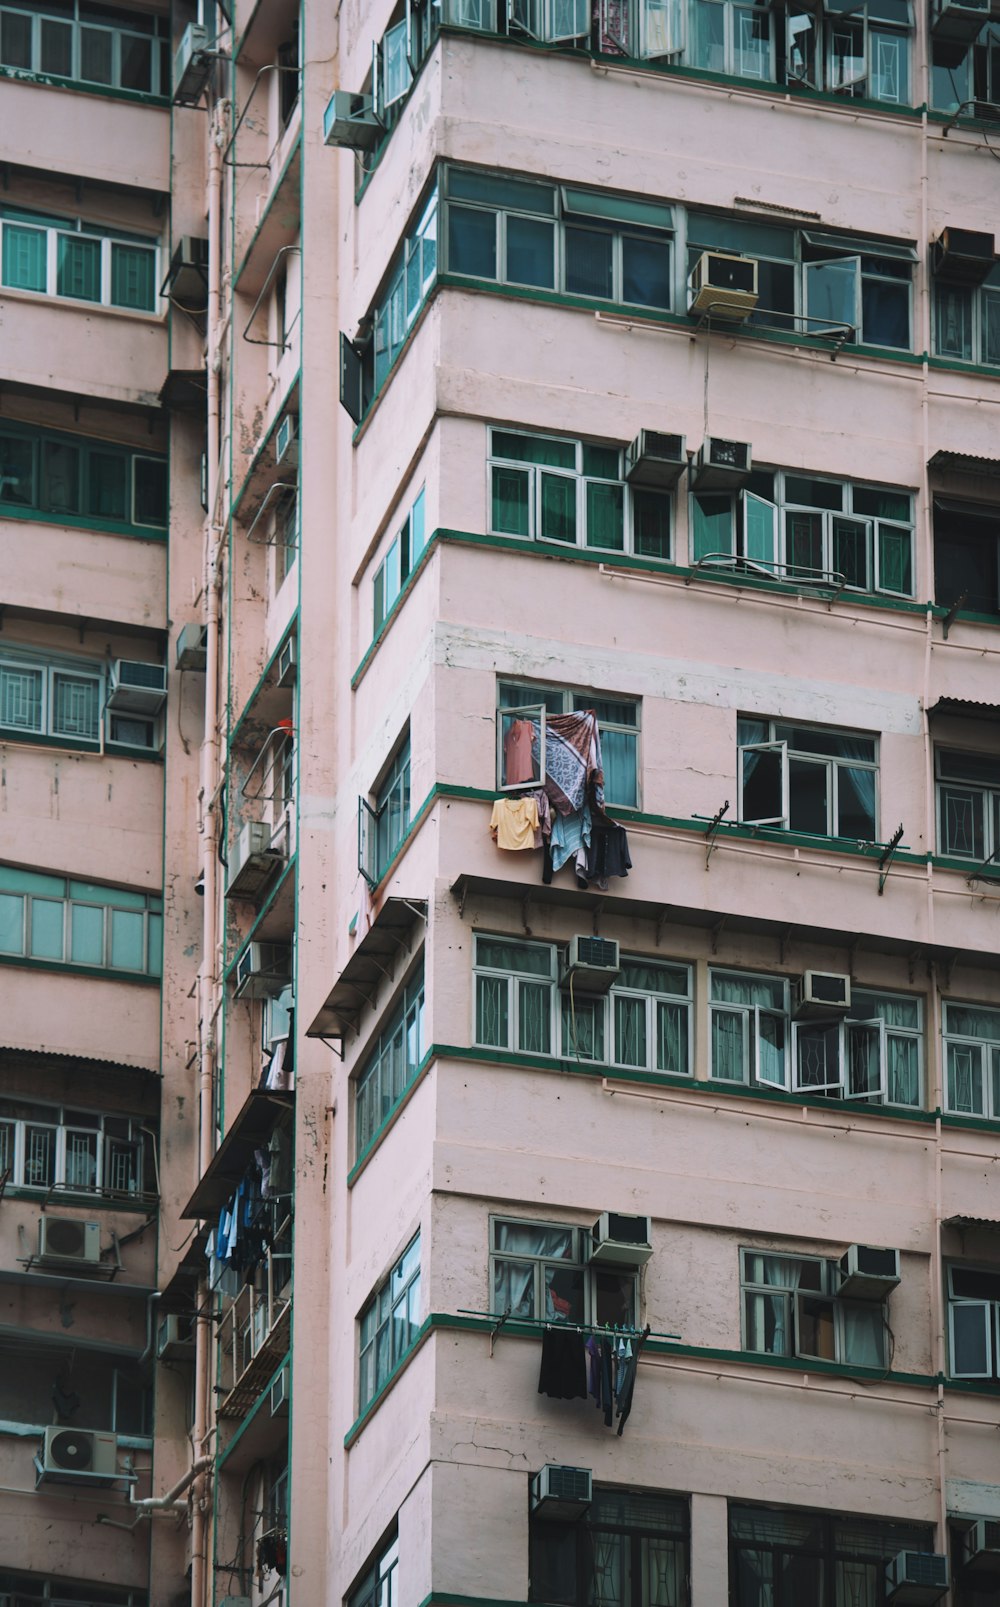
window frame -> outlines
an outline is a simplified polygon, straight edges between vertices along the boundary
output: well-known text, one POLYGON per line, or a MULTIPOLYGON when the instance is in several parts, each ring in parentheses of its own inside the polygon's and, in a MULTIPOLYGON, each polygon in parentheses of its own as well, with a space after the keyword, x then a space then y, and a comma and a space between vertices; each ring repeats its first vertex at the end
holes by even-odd
POLYGON ((0 863, 0 900, 20 899, 21 949, 0 949, 0 959, 11 964, 36 963, 77 968, 137 979, 159 979, 162 973, 163 896, 118 889, 105 884, 88 883, 47 873, 23 872, 17 867, 0 863), (142 921, 142 964, 136 968, 114 965, 115 913, 124 916, 138 916, 142 921), (31 952, 35 942, 33 903, 61 904, 61 956, 31 952), (74 957, 74 917, 81 910, 100 911, 101 960, 95 961, 74 957))
POLYGON ((951 747, 948 743, 934 743, 934 769, 937 839, 938 853, 945 857, 964 859, 984 866, 1000 854, 1000 754, 976 753, 971 750, 951 747), (949 844, 946 839, 945 816, 945 794, 948 789, 976 794, 974 801, 979 812, 979 827, 982 837, 982 853, 967 851, 949 844), (958 762, 971 760, 980 766, 992 761, 996 768, 996 780, 993 784, 979 777, 963 778, 959 775, 942 776, 942 761, 946 754, 958 762))
POLYGON ((498 1316, 505 1314, 496 1308, 496 1268, 503 1265, 522 1266, 531 1265, 533 1276, 531 1298, 532 1314, 519 1316, 514 1314, 513 1319, 558 1326, 598 1328, 604 1326, 599 1319, 599 1279, 607 1273, 631 1289, 631 1327, 637 1329, 640 1309, 640 1268, 606 1265, 591 1262, 589 1251, 591 1229, 577 1224, 553 1222, 531 1217, 518 1217, 491 1212, 488 1222, 488 1298, 490 1309, 498 1316), (573 1254, 565 1257, 537 1255, 527 1251, 506 1250, 497 1245, 498 1231, 506 1227, 534 1230, 568 1236, 573 1254), (578 1321, 571 1317, 564 1319, 549 1311, 546 1299, 546 1271, 551 1268, 580 1275, 582 1313, 578 1321))
POLYGON ((381 1543, 373 1557, 351 1589, 346 1598, 346 1607, 398 1607, 398 1577, 399 1543, 397 1530, 394 1525, 389 1538, 381 1543))
POLYGON ((410 730, 407 726, 368 797, 359 798, 358 831, 358 868, 371 889, 378 886, 406 837, 411 825, 411 753, 410 730), (395 796, 398 800, 398 829, 393 832, 383 822, 391 822, 393 816, 388 812, 395 796))
POLYGON ((833 843, 847 842, 879 844, 880 816, 880 737, 878 733, 817 724, 807 721, 751 715, 738 715, 738 722, 765 726, 765 738, 755 742, 740 742, 737 730, 737 790, 739 823, 753 827, 764 827, 812 837, 833 843), (746 781, 744 755, 755 752, 777 752, 781 761, 782 816, 747 817, 744 812, 746 781), (854 833, 842 835, 830 829, 839 823, 840 768, 874 774, 873 838, 860 838, 854 833), (808 832, 789 823, 793 804, 792 764, 822 767, 826 772, 827 832, 808 832), (815 732, 831 737, 871 740, 876 756, 873 761, 862 758, 811 752, 807 749, 791 748, 787 739, 775 733, 784 728, 815 732))
POLYGON ((28 20, 31 36, 29 46, 30 64, 0 62, 9 71, 25 71, 47 78, 64 79, 86 88, 94 86, 136 96, 162 98, 170 95, 169 17, 165 14, 145 13, 153 25, 150 33, 120 25, 103 23, 80 17, 78 3, 73 7, 74 15, 69 17, 58 13, 46 14, 45 9, 5 3, 0 8, 0 14, 18 15, 28 20), (70 41, 70 72, 55 73, 43 65, 42 21, 53 22, 72 30, 70 41), (83 71, 83 33, 90 32, 111 35, 111 79, 85 77, 83 71), (150 46, 150 89, 138 89, 122 82, 124 45, 128 39, 148 42, 150 46))
POLYGON ((945 1266, 946 1276, 945 1289, 948 1311, 948 1373, 951 1378, 992 1383, 1000 1382, 1000 1268, 950 1261, 945 1266), (982 1315, 985 1358, 989 1364, 984 1371, 958 1371, 956 1364, 956 1311, 962 1309, 979 1310, 982 1315), (955 1271, 977 1273, 996 1280, 997 1288, 996 1298, 956 1295, 954 1288, 955 1271))
POLYGON ((415 1302, 419 1313, 421 1272, 421 1235, 419 1227, 357 1316, 358 1411, 360 1415, 381 1394, 413 1348, 422 1322, 419 1316, 414 1320, 410 1310, 411 1297, 416 1290, 415 1302), (396 1312, 402 1306, 407 1329, 405 1343, 397 1350, 398 1335, 396 1312), (380 1339, 385 1342, 387 1365, 380 1373, 379 1358, 380 1339), (394 1283, 406 1270, 406 1278, 394 1293, 394 1283), (366 1337, 366 1323, 374 1313, 375 1323, 366 1337), (407 1270, 407 1258, 415 1251, 415 1265, 407 1270))
POLYGON ((634 782, 635 801, 618 799, 608 794, 605 774, 605 801, 612 808, 640 810, 642 800, 642 699, 628 695, 612 696, 589 689, 525 682, 502 676, 496 680, 496 789, 500 793, 517 792, 543 787, 546 777, 545 725, 547 718, 586 711, 596 703, 616 703, 634 708, 636 716, 634 725, 598 717, 597 723, 603 746, 605 732, 633 738, 635 759, 634 782), (529 782, 506 782, 504 763, 504 715, 539 716, 539 777, 529 782), (520 705, 505 705, 500 702, 502 688, 516 689, 522 686, 527 694, 542 694, 542 698, 530 695, 520 705), (562 706, 556 710, 548 705, 559 698, 562 706))
POLYGON ((356 1162, 368 1152, 412 1087, 425 1053, 426 1004, 424 959, 422 955, 397 994, 373 1044, 350 1079, 353 1097, 353 1148, 356 1162), (401 1063, 401 1082, 395 1076, 397 1055, 401 1063), (368 1115, 365 1107, 370 1103, 382 1107, 368 1115), (388 1091, 383 1089, 383 1076, 388 1073, 388 1091))
POLYGON ((620 1607, 650 1607, 655 1594, 657 1601, 670 1595, 671 1607, 690 1607, 690 1499, 665 1492, 596 1485, 591 1506, 579 1519, 553 1519, 545 1515, 530 1515, 528 1603, 562 1601, 569 1607, 585 1607, 596 1598, 608 1602, 616 1598, 610 1593, 600 1597, 596 1588, 601 1582, 597 1559, 604 1539, 604 1563, 609 1562, 609 1542, 618 1541, 620 1581, 623 1586, 620 1607), (538 1555, 547 1540, 557 1547, 560 1558, 564 1548, 573 1547, 572 1575, 575 1591, 556 1596, 543 1590, 546 1580, 537 1577, 545 1571, 538 1565, 538 1555), (602 1495, 612 1498, 636 1496, 638 1504, 660 1504, 662 1526, 644 1525, 626 1510, 624 1516, 602 1512, 602 1495), (655 1542, 669 1545, 674 1553, 672 1565, 657 1578, 655 1542))
POLYGON ((426 484, 420 487, 395 535, 372 574, 373 602, 373 638, 377 637, 406 587, 409 578, 419 563, 427 544, 428 536, 426 529, 426 484))
POLYGON ((1000 367, 1000 276, 995 268, 984 283, 972 286, 952 283, 939 279, 935 280, 933 290, 933 349, 936 356, 945 361, 968 363, 984 367, 1000 367), (948 316, 947 298, 958 298, 959 311, 964 323, 967 318, 968 342, 963 341, 963 351, 947 350, 941 336, 943 323, 948 316), (996 327, 991 349, 990 334, 991 313, 996 327))
POLYGON ((162 303, 159 291, 162 249, 158 238, 140 237, 87 224, 81 219, 57 220, 43 214, 34 214, 28 209, 9 205, 0 209, 0 280, 3 290, 69 302, 79 306, 98 306, 117 311, 128 311, 155 318, 162 316, 162 303), (44 287, 7 282, 7 230, 30 230, 44 235, 44 287), (149 305, 134 306, 116 297, 114 289, 114 262, 116 251, 146 252, 151 262, 151 300, 149 305), (62 242, 87 243, 97 247, 97 295, 75 295, 59 288, 64 269, 62 242))
POLYGON ((145 1196, 145 1173, 152 1160, 152 1140, 149 1130, 153 1119, 126 1113, 34 1101, 20 1095, 4 1095, 0 1101, 0 1177, 10 1165, 9 1187, 46 1194, 58 1189, 70 1194, 140 1200, 145 1196), (94 1176, 88 1185, 70 1178, 72 1167, 70 1141, 72 1134, 95 1134, 94 1176), (38 1182, 31 1179, 31 1133, 52 1133, 48 1176, 38 1182), (115 1148, 130 1148, 133 1157, 135 1186, 117 1190, 110 1180, 113 1172, 115 1148), (10 1106, 31 1107, 32 1115, 10 1115, 10 1106), (127 1133, 108 1131, 108 1124, 127 1124, 127 1133), (79 1122, 81 1115, 91 1120, 79 1122))
MULTIPOLYGON (((990 1006, 946 998, 943 1002, 941 1030, 943 1058, 944 1108, 947 1113, 975 1120, 1000 1121, 1000 1027, 996 1037, 979 1036, 950 1029, 949 1016, 955 1010, 979 1012, 984 1015, 997 1015, 997 1011, 990 1006), (950 1051, 954 1049, 969 1051, 969 1071, 971 1080, 976 1076, 973 1060, 973 1050, 978 1058, 982 1109, 962 1108, 953 1097, 953 1083, 950 1051)), ((970 1081, 970 1093, 974 1092, 973 1081, 970 1081)))
POLYGON ((729 1601, 732 1607, 749 1607, 763 1599, 763 1590, 773 1607, 798 1607, 807 1597, 811 1603, 832 1604, 850 1599, 884 1603, 885 1566, 900 1550, 932 1551, 934 1542, 934 1526, 800 1508, 784 1508, 730 1499, 728 1506, 729 1601), (805 1519, 812 1532, 806 1541, 787 1534, 778 1539, 758 1532, 746 1538, 735 1532, 734 1520, 744 1516, 757 1522, 766 1517, 791 1524, 805 1519), (768 1560, 768 1567, 749 1581, 749 1593, 741 1592, 741 1553, 768 1560), (795 1562, 814 1564, 814 1577, 803 1580, 802 1569, 794 1566, 795 1562), (883 1554, 873 1546, 870 1539, 877 1534, 886 1548, 883 1554))
POLYGON ((746 1356, 769 1355, 808 1362, 824 1361, 845 1367, 886 1368, 889 1327, 885 1302, 843 1300, 837 1294, 839 1271, 837 1259, 791 1252, 740 1246, 740 1264, 741 1350, 746 1356), (784 1325, 787 1335, 784 1349, 754 1349, 749 1346, 751 1323, 747 1296, 782 1297, 786 1313, 784 1325), (818 1287, 803 1288, 799 1282, 790 1288, 783 1284, 757 1282, 747 1275, 747 1257, 756 1257, 798 1263, 800 1267, 819 1267, 818 1287), (882 1324, 879 1334, 882 1357, 877 1362, 857 1361, 847 1354, 848 1344, 847 1314, 869 1315, 876 1310, 881 1312, 882 1324), (803 1304, 807 1301, 831 1308, 831 1331, 834 1355, 825 1357, 803 1347, 802 1337, 803 1304))
POLYGON ((26 443, 30 454, 31 495, 25 503, 2 497, 5 476, 0 473, 0 519, 35 519, 58 526, 95 528, 112 532, 165 539, 169 521, 169 488, 167 482, 168 456, 111 441, 34 426, 6 416, 0 419, 0 455, 6 442, 26 443), (126 489, 126 518, 90 512, 94 494, 92 458, 118 459, 126 489), (51 505, 53 499, 46 491, 45 455, 49 447, 77 452, 75 510, 51 505), (139 518, 138 469, 143 463, 154 463, 164 474, 165 495, 162 523, 139 518))

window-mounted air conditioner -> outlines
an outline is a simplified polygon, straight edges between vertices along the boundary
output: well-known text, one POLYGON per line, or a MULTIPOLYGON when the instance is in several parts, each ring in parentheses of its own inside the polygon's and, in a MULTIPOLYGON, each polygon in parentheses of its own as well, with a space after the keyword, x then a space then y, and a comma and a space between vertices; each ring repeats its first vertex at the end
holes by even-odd
POLYGON ((996 264, 995 238, 992 233, 946 227, 931 245, 931 267, 934 278, 943 283, 958 285, 977 285, 982 283, 996 264))
POLYGON ((257 897, 269 883, 275 870, 285 859, 280 847, 272 843, 272 829, 269 823, 261 821, 247 821, 242 827, 230 854, 225 897, 253 899, 257 897))
POLYGON ((198 623, 189 623, 183 627, 178 637, 176 647, 176 667, 180 670, 203 672, 207 669, 207 627, 198 623))
POLYGON ((641 487, 667 488, 675 486, 687 466, 684 436, 642 429, 626 450, 626 477, 630 484, 641 487))
POLYGON ((752 466, 751 446, 747 443, 728 440, 717 437, 708 437, 699 449, 694 461, 692 476, 692 488, 697 491, 730 491, 743 485, 749 477, 752 466))
POLYGON ((194 1360, 195 1350, 194 1318, 189 1315, 169 1314, 162 1318, 157 1330, 156 1354, 160 1360, 194 1360))
POLYGON ((100 1223, 80 1219, 42 1215, 39 1220, 39 1234, 37 1260, 44 1264, 95 1266, 100 1264, 100 1223))
POLYGON ((980 1519, 971 1526, 963 1539, 963 1573, 1000 1578, 1000 1520, 990 1519, 980 1519))
POLYGON ((848 1298, 881 1301, 900 1283, 900 1263, 898 1250, 862 1245, 852 1245, 839 1261, 840 1277, 838 1295, 848 1298))
POLYGON ((271 1417, 287 1417, 289 1412, 290 1396, 290 1385, 289 1368, 286 1364, 271 1384, 269 1395, 269 1408, 271 1417))
POLYGON ((118 1477, 117 1460, 117 1440, 115 1434, 58 1425, 46 1426, 37 1462, 38 1481, 107 1485, 118 1477))
POLYGON ((165 665, 119 659, 113 662, 110 677, 107 705, 110 710, 152 716, 159 712, 167 697, 167 673, 165 665))
POLYGON ((258 999, 272 996, 281 991, 291 983, 291 949, 289 944, 252 942, 247 945, 237 960, 235 993, 237 998, 247 998, 258 999))
POLYGON ((570 941, 566 962, 560 980, 560 987, 582 993, 606 993, 620 974, 619 947, 616 941, 582 935, 576 935, 570 941))
POLYGON ((651 1220, 648 1216, 608 1212, 604 1212, 592 1228, 590 1260, 618 1265, 636 1266, 645 1264, 652 1257, 651 1220))
POLYGON ((276 670, 276 684, 280 687, 292 686, 295 682, 297 671, 297 663, 296 640, 293 635, 284 643, 279 653, 276 670))
POLYGON ((903 1551, 896 1555, 886 1566, 886 1601, 898 1607, 933 1607, 946 1593, 949 1587, 948 1559, 945 1555, 910 1551, 903 1551))
POLYGON ((531 1480, 531 1513, 541 1518, 570 1520, 582 1517, 592 1503, 592 1472, 588 1469, 560 1465, 546 1464, 531 1480))
POLYGON ((706 251, 700 255, 689 276, 689 312, 736 322, 745 320, 756 307, 758 300, 758 264, 756 259, 729 253, 706 251))
POLYGON ((205 27, 192 22, 186 27, 174 57, 173 86, 173 104, 181 106, 196 106, 207 86, 212 71, 213 57, 209 49, 208 33, 205 27))
POLYGON ((794 990, 794 1013, 797 1019, 812 1019, 845 1014, 851 1007, 851 984, 849 975, 809 970, 804 973, 794 990))
POLYGON ((333 93, 324 113, 323 124, 324 143, 329 146, 347 147, 358 150, 370 150, 375 146, 382 132, 382 125, 375 112, 373 98, 370 94, 338 90, 333 93))
POLYGON ((299 459, 299 449, 298 418, 296 414, 286 414, 277 428, 275 453, 277 466, 288 467, 297 466, 299 459))
POLYGON ((990 0, 954 0, 931 0, 931 34, 935 41, 970 45, 977 37, 990 14, 990 0))

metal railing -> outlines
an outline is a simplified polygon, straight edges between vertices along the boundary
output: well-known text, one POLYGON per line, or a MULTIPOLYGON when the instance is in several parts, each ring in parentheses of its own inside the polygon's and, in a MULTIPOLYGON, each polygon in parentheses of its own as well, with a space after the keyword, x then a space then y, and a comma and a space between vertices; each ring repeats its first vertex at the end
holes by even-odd
POLYGON ((220 1415, 240 1415, 253 1403, 288 1347, 288 1324, 292 1295, 292 1217, 288 1195, 266 1202, 249 1231, 270 1232, 270 1240, 250 1284, 240 1290, 223 1312, 218 1328, 218 1391, 222 1397, 219 1409, 220 1415))

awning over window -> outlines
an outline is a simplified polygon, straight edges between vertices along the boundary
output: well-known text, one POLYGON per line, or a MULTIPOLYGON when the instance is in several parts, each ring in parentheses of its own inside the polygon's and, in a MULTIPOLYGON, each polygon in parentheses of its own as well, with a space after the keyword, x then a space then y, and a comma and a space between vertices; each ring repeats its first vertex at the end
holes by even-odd
POLYGON ((951 697, 942 697, 928 709, 928 716, 945 716, 992 721, 1000 720, 1000 705, 951 697))
MULTIPOLYGON (((938 450, 928 462, 928 469, 973 476, 995 478, 1000 478, 1000 460, 948 451, 938 450)), ((1000 516, 1000 508, 996 511, 1000 516)))
POLYGON ((326 1001, 305 1035, 312 1037, 342 1037, 346 1029, 354 1029, 363 1010, 372 1004, 401 951, 408 951, 411 931, 416 921, 426 919, 427 901, 390 897, 382 904, 370 929, 360 941, 335 982, 326 1001))
POLYGON ((916 246, 897 240, 885 240, 809 230, 803 230, 802 239, 811 247, 841 252, 897 258, 901 260, 917 261, 916 246))
POLYGON ((181 1218, 211 1219, 226 1205, 245 1175, 257 1148, 265 1147, 282 1113, 293 1108, 294 1095, 255 1089, 249 1096, 236 1117, 190 1199, 180 1213, 181 1218))

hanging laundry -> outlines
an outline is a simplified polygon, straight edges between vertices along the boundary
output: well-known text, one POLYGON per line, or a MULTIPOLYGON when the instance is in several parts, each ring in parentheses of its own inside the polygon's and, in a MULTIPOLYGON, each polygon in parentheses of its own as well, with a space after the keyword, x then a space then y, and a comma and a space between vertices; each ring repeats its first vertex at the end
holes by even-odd
POLYGON ((538 805, 532 795, 515 798, 507 797, 498 798, 494 803, 490 823, 491 833, 498 847, 504 850, 529 850, 535 847, 535 834, 540 828, 538 805))
POLYGON ((602 1400, 602 1373, 601 1346, 600 1342, 593 1334, 587 1337, 585 1348, 587 1357, 589 1393, 595 1401, 595 1405, 600 1408, 602 1400))
POLYGON ((622 1436, 625 1424, 631 1411, 638 1363, 638 1350, 633 1354, 631 1345, 628 1345, 626 1356, 621 1360, 616 1392, 616 1402, 618 1421, 617 1435, 622 1436))
POLYGON ((570 858, 581 859, 586 864, 591 838, 591 819, 589 807, 566 814, 556 813, 553 818, 550 842, 553 872, 558 872, 570 858))
POLYGON ((539 789, 530 795, 537 805, 539 818, 539 828, 535 834, 535 848, 547 846, 550 841, 553 823, 553 814, 548 796, 544 789, 539 789))
POLYGON ((526 719, 516 719, 509 726, 503 739, 504 763, 503 774, 506 785, 528 784, 538 779, 535 755, 539 750, 539 731, 537 722, 526 719))
POLYGON ((587 1399, 587 1372, 584 1336, 581 1331, 551 1327, 543 1331, 538 1393, 557 1399, 587 1399))
POLYGON ((604 796, 604 780, 600 739, 596 714, 593 710, 564 715, 550 715, 546 721, 545 787, 555 811, 563 815, 581 810, 589 799, 603 810, 604 796))
POLYGON ((578 860, 577 870, 582 886, 594 882, 602 891, 607 889, 609 876, 626 877, 632 865, 625 828, 603 815, 593 821, 585 864, 581 867, 578 860))

